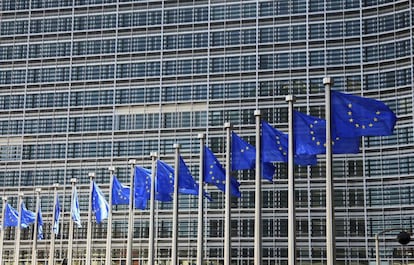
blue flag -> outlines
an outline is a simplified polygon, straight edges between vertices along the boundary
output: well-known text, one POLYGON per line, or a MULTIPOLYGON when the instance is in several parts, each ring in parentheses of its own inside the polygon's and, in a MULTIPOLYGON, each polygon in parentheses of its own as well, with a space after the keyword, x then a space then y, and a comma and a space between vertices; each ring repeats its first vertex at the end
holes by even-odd
POLYGON ((181 156, 179 158, 179 175, 178 173, 179 181, 179 192, 183 194, 198 195, 198 191, 199 187, 192 175, 185 162, 181 156))
POLYGON ((387 106, 383 102, 376 100, 343 93, 336 91, 331 91, 332 107, 332 128, 336 135, 342 137, 369 136, 384 136, 393 134, 393 130, 397 120, 395 113, 387 106))
POLYGON ((5 208, 4 218, 4 222, 3 226, 6 227, 17 227, 18 225, 18 216, 19 214, 17 210, 13 208, 10 204, 6 203, 5 208))
MULTIPOLYGON (((262 120, 262 157, 263 161, 268 162, 288 162, 288 135, 276 129, 266 122, 262 120)), ((310 155, 306 154, 299 155, 295 154, 294 157, 294 164, 306 166, 307 165, 315 165, 317 162, 317 158, 315 154, 310 155)))
POLYGON ((39 206, 37 217, 38 221, 37 226, 38 231, 37 234, 37 239, 40 240, 44 239, 43 230, 43 220, 41 211, 41 207, 39 206))
MULTIPOLYGON (((206 183, 214 184, 217 188, 224 192, 225 192, 225 183, 226 177, 224 169, 215 156, 211 150, 205 145, 204 154, 205 159, 204 164, 204 174, 206 183)), ((239 190, 240 185, 237 180, 233 177, 231 177, 231 196, 241 197, 241 194, 239 190)))
MULTIPOLYGON (((311 116, 295 111, 294 114, 294 126, 295 142, 296 154, 305 154, 309 155, 322 154, 326 153, 326 120, 311 116)), ((359 153, 360 137, 352 137, 348 138, 342 137, 332 134, 332 152, 335 154, 359 153)))
POLYGON ((138 166, 135 167, 134 178, 134 200, 135 208, 142 209, 142 210, 146 209, 147 205, 147 201, 150 199, 151 181, 151 171, 142 167, 138 166))
POLYGON ((59 232, 59 224, 61 209, 59 200, 59 196, 57 194, 56 197, 56 205, 54 207, 54 212, 53 229, 53 233, 57 235, 59 232))
POLYGON ((160 160, 157 160, 156 182, 156 194, 155 198, 160 201, 172 201, 173 199, 171 195, 173 193, 174 187, 173 188, 174 182, 174 170, 171 166, 160 160))
POLYGON ((96 219, 97 224, 101 223, 104 219, 108 218, 109 210, 109 206, 101 190, 96 184, 97 183, 93 182, 92 195, 92 211, 94 212, 96 219))
POLYGON ((112 191, 112 204, 115 205, 129 205, 130 188, 120 183, 116 176, 113 176, 112 191))
POLYGON ((77 193, 77 189, 75 188, 74 190, 72 203, 71 204, 71 217, 73 221, 74 221, 78 228, 80 228, 82 227, 80 217, 80 210, 78 197, 77 193))
POLYGON ((36 214, 34 212, 27 210, 23 202, 21 204, 21 226, 22 228, 26 228, 31 224, 35 223, 36 218, 36 214))
POLYGON ((231 131, 231 168, 234 172, 234 170, 242 170, 255 169, 256 152, 256 148, 251 145, 245 141, 235 133, 231 131))
MULTIPOLYGON (((191 173, 186 164, 181 156, 180 155, 179 176, 179 192, 183 194, 198 195, 199 185, 194 179, 191 173)), ((212 200, 210 196, 205 192, 204 191, 204 195, 208 200, 212 200)))
MULTIPOLYGON (((233 131, 231 139, 232 141, 231 152, 232 155, 231 160, 231 164, 232 170, 244 170, 255 169, 256 151, 255 147, 245 141, 235 133, 233 131)), ((272 181, 275 170, 275 168, 272 163, 262 162, 262 177, 267 180, 272 181)))

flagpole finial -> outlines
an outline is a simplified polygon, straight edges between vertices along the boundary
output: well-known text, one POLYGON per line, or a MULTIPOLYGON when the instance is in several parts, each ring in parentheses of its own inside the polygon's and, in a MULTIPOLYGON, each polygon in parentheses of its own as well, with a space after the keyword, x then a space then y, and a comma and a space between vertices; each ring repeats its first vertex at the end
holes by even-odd
POLYGON ((229 122, 225 122, 224 124, 224 128, 227 128, 225 129, 230 128, 231 128, 231 123, 229 122))
POLYGON ((199 133, 198 135, 198 139, 204 139, 205 138, 205 134, 203 133, 199 133))
POLYGON ((95 177, 95 172, 89 172, 88 175, 90 179, 94 179, 95 177))
POLYGON ((173 148, 178 149, 182 146, 181 145, 177 143, 173 145, 173 148))
POLYGON ((323 83, 324 85, 328 85, 332 86, 333 84, 333 80, 332 78, 328 76, 328 77, 323 78, 323 83))
POLYGON ((112 175, 115 171, 115 167, 113 166, 109 166, 108 168, 108 172, 109 170, 112 175))
POLYGON ((133 165, 137 164, 136 163, 136 159, 129 159, 128 164, 133 165))
POLYGON ((59 183, 54 183, 53 186, 55 188, 59 187, 59 183))
POLYGON ((152 158, 156 158, 158 156, 157 152, 150 152, 150 155, 152 158))
POLYGON ((71 184, 72 182, 73 184, 77 182, 77 179, 75 178, 71 178, 70 180, 71 184))
POLYGON ((286 101, 289 102, 294 102, 295 101, 295 97, 292 95, 287 95, 285 98, 286 101))
POLYGON ((257 109, 257 110, 254 111, 254 116, 260 116, 261 115, 261 111, 257 109))

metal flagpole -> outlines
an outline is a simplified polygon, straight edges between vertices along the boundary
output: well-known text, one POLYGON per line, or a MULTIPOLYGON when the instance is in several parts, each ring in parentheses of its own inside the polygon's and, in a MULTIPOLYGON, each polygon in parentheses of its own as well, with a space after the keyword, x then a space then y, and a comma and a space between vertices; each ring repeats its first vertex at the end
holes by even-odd
POLYGON ((226 165, 225 172, 226 176, 225 185, 225 216, 224 253, 224 265, 231 265, 231 193, 230 166, 230 162, 231 130, 231 124, 227 122, 223 125, 226 130, 226 165))
POLYGON ((261 164, 261 129, 260 125, 261 121, 261 115, 260 110, 255 110, 254 114, 256 121, 256 155, 255 160, 256 158, 255 165, 255 216, 254 239, 254 265, 262 265, 262 212, 261 214, 262 208, 262 193, 261 189, 262 181, 261 175, 262 171, 261 164))
POLYGON ((151 181, 150 202, 150 213, 149 234, 149 239, 148 258, 148 265, 154 265, 154 226, 155 200, 155 189, 156 165, 157 153, 155 152, 151 152, 150 155, 152 160, 151 181))
POLYGON ((203 189, 204 177, 204 153, 205 135, 201 133, 197 135, 200 140, 200 150, 199 173, 199 179, 198 202, 198 220, 197 243, 197 260, 196 265, 203 265, 203 259, 204 251, 203 247, 204 227, 204 206, 203 208, 204 202, 204 193, 203 189))
POLYGON ((18 216, 18 224, 16 228, 15 244, 14 263, 15 265, 19 264, 20 245, 21 224, 22 209, 21 208, 23 200, 22 201, 23 193, 19 193, 18 200, 18 211, 19 215, 18 216))
POLYGON ((90 188, 88 209, 87 230, 86 252, 86 260, 85 265, 90 265, 91 263, 91 252, 92 232, 92 197, 93 185, 95 176, 95 172, 90 172, 88 175, 90 179, 90 188))
POLYGON ((131 168, 130 179, 130 186, 129 207, 129 212, 128 227, 127 248, 127 256, 126 265, 132 265, 132 250, 133 242, 134 220, 134 206, 135 202, 134 197, 134 190, 135 192, 134 185, 134 175, 136 160, 131 158, 128 162, 131 168))
POLYGON ((293 113, 293 109, 294 97, 291 95, 286 96, 286 100, 288 103, 288 265, 296 265, 296 225, 295 202, 295 194, 294 171, 294 139, 293 126, 294 122, 293 113))
MULTIPOLYGON (((53 228, 54 226, 54 222, 56 217, 55 215, 55 207, 52 214, 52 216, 53 224, 51 228, 51 238, 49 254, 49 260, 48 264, 50 265, 54 265, 55 257, 55 239, 56 235, 53 228)), ((54 208, 55 206, 56 208, 57 200, 57 192, 58 184, 54 184, 54 208)))
POLYGON ((172 258, 171 264, 173 265, 177 265, 178 263, 178 210, 179 192, 178 194, 179 188, 179 169, 180 149, 180 145, 178 144, 174 144, 175 153, 174 174, 174 181, 173 204, 173 213, 172 236, 172 247, 171 260, 172 258))
MULTIPOLYGON (((69 219, 70 217, 69 224, 69 228, 68 247, 68 253, 67 255, 68 265, 72 265, 73 243, 73 238, 74 222, 72 216, 72 206, 73 208, 72 204, 70 210, 69 219)), ((72 191, 71 200, 71 204, 73 203, 74 198, 74 194, 76 186, 77 179, 75 178, 71 178, 72 191)))
POLYGON ((33 235, 32 254, 32 264, 36 264, 37 262, 37 246, 38 228, 38 224, 39 222, 38 217, 40 205, 40 194, 41 190, 40 188, 36 188, 35 190, 36 194, 36 207, 35 216, 36 214, 35 221, 33 231, 33 235))
POLYGON ((111 251, 112 251, 111 247, 112 233, 112 197, 113 183, 114 177, 115 167, 111 166, 108 169, 110 173, 110 178, 109 197, 109 202, 107 230, 106 249, 106 259, 105 264, 107 265, 111 265, 112 263, 111 251))
POLYGON ((3 201, 2 216, 2 224, 0 228, 1 229, 0 232, 0 265, 4 263, 2 263, 3 257, 3 244, 4 238, 5 220, 5 211, 7 204, 7 197, 3 197, 3 201))
POLYGON ((334 213, 333 196, 334 190, 333 190, 332 167, 332 156, 331 121, 331 89, 333 82, 330 77, 326 77, 322 80, 325 87, 325 100, 326 138, 326 238, 327 250, 326 248, 327 256, 327 265, 334 265, 336 261, 335 231, 335 220, 334 213))

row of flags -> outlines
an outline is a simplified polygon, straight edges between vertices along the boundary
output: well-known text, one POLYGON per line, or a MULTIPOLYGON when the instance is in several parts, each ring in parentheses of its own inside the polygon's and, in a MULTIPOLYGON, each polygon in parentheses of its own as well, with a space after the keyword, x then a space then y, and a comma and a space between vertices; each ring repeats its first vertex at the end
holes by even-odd
MULTIPOLYGON (((383 102, 372 99, 347 94, 332 90, 332 122, 333 126, 332 135, 333 153, 340 154, 359 153, 360 136, 372 136, 391 135, 396 121, 396 116, 383 102)), ((315 165, 317 161, 317 154, 325 154, 326 120, 311 116, 295 111, 294 116, 294 127, 295 149, 294 163, 298 165, 315 165)), ((271 181, 274 173, 274 162, 288 162, 288 135, 276 129, 266 122, 261 121, 261 147, 262 178, 271 181)), ((232 171, 255 169, 256 152, 255 147, 245 141, 233 131, 231 137, 231 167, 232 171)), ((157 160, 156 179, 156 189, 155 200, 167 202, 173 200, 174 168, 161 160, 157 160)), ((209 147, 204 146, 204 181, 209 184, 213 184, 221 191, 225 192, 225 170, 209 147)), ((135 206, 139 209, 146 209, 150 195, 151 171, 139 166, 135 166, 134 183, 135 206)), ((179 192, 184 194, 198 195, 198 186, 182 157, 180 157, 179 166, 179 192)), ((108 216, 108 204, 102 191, 94 181, 92 192, 92 208, 98 224, 108 216)), ((112 186, 112 205, 129 205, 129 198, 130 188, 120 183, 118 179, 114 176, 112 186)), ((16 227, 18 222, 18 211, 7 203, 4 218, 4 227, 16 227)), ((25 204, 21 203, 21 227, 26 228, 35 222, 35 213, 26 209, 25 204)), ((79 203, 76 189, 75 188, 71 209, 71 217, 77 225, 81 228, 79 203)), ((237 197, 241 196, 238 182, 233 176, 230 183, 232 195, 237 197)), ((58 197, 55 210, 54 230, 57 234, 60 209, 58 197)), ((43 224, 40 208, 38 214, 38 224, 40 231, 43 224)), ((43 238, 43 233, 38 232, 39 239, 43 238)), ((206 192, 204 195, 211 199, 206 192)))
MULTIPOLYGON (((331 92, 332 111, 332 153, 340 154, 359 153, 360 136, 380 136, 392 134, 396 121, 396 116, 383 102, 372 99, 351 95, 336 91, 331 92)), ((326 120, 299 112, 293 111, 294 164, 304 166, 317 164, 317 155, 326 153, 326 120)), ((263 179, 272 181, 275 170, 273 163, 277 162, 288 163, 288 135, 278 130, 265 121, 261 121, 261 146, 260 151, 261 175, 263 179)), ((95 216, 96 222, 99 223, 108 218, 111 205, 129 205, 131 188, 120 183, 116 176, 112 176, 111 191, 111 200, 110 205, 98 185, 93 180, 89 206, 95 216)), ((256 148, 244 140, 234 132, 231 132, 231 154, 230 165, 225 165, 233 171, 256 169, 256 148)), ((174 183, 175 172, 173 167, 161 160, 156 160, 155 185, 155 200, 166 202, 173 201, 174 183)), ((226 171, 209 147, 205 145, 204 149, 203 174, 205 183, 214 185, 220 190, 225 192, 226 183, 226 171)), ((152 171, 140 166, 135 166, 133 177, 133 195, 135 208, 145 210, 150 196, 152 171)), ((179 156, 178 167, 178 190, 180 194, 199 195, 199 185, 194 179, 189 169, 181 156, 179 156)), ((21 202, 20 217, 21 228, 26 228, 37 220, 38 230, 38 239, 43 239, 43 220, 39 206, 37 217, 35 213, 30 211, 21 202)), ((17 227, 19 222, 19 212, 6 203, 3 219, 3 227, 17 227)), ((72 193, 71 210, 71 218, 77 226, 81 227, 80 209, 77 191, 75 186, 72 193)), ((58 195, 56 194, 54 209, 53 233, 57 234, 59 230, 59 221, 61 209, 58 195)), ((240 185, 236 178, 230 176, 230 191, 232 196, 241 197, 240 185)), ((211 200, 207 192, 202 195, 211 200)))

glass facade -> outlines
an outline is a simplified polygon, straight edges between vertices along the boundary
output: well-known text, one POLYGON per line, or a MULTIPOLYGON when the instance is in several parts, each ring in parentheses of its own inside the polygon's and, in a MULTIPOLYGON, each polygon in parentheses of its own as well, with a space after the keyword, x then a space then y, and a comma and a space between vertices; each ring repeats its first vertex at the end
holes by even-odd
MULTIPOLYGON (((23 192, 27 209, 35 209, 35 188, 41 187, 42 209, 45 226, 45 239, 38 242, 38 260, 43 263, 48 259, 53 201, 53 184, 58 182, 63 210, 61 232, 56 242, 56 259, 60 260, 67 256, 71 178, 78 178, 83 228, 75 229, 73 256, 76 263, 84 264, 89 172, 96 172, 96 181, 107 195, 109 190, 109 166, 114 166, 120 182, 129 183, 128 159, 135 158, 141 166, 150 167, 150 152, 156 151, 164 162, 173 164, 174 143, 180 143, 182 156, 197 179, 199 162, 199 133, 206 133, 208 145, 224 164, 225 150, 224 122, 231 122, 234 131, 254 144, 255 109, 261 110, 262 118, 281 130, 287 132, 287 106, 285 95, 296 95, 295 109, 321 118, 325 114, 323 77, 330 76, 334 79, 333 89, 382 100, 399 116, 394 135, 387 137, 367 137, 362 140, 360 154, 334 156, 337 264, 375 264, 374 234, 391 227, 413 228, 414 204, 414 119, 413 111, 414 43, 414 3, 409 0, 167 0, 2 0, 0 9, 0 196, 7 196, 10 204, 16 208, 18 192, 23 192)), ((321 156, 316 166, 295 167, 297 211, 297 255, 299 264, 324 264, 326 259, 325 226, 325 158, 321 156)), ((277 164, 273 182, 263 182, 263 265, 287 265, 287 164, 277 164)), ((252 265, 254 252, 254 171, 233 172, 241 183, 242 198, 232 201, 232 265, 252 265)), ((224 195, 213 187, 207 186, 213 201, 206 204, 205 225, 205 264, 223 264, 224 195)), ((180 200, 179 261, 183 265, 196 263, 197 198, 183 195, 180 200)), ((171 204, 157 202, 155 259, 161 265, 170 263, 172 229, 171 204)), ((127 207, 118 206, 114 208, 112 252, 114 264, 124 264, 127 243, 127 207)), ((148 262, 149 211, 135 210, 133 259, 139 264, 148 262)), ((381 259, 387 264, 412 261, 414 250, 409 246, 402 250, 392 233, 381 237, 381 259)), ((93 225, 93 262, 105 262, 106 222, 93 225)), ((22 230, 20 260, 31 263, 32 228, 22 230)), ((13 263, 15 229, 6 228, 2 260, 13 263)))

